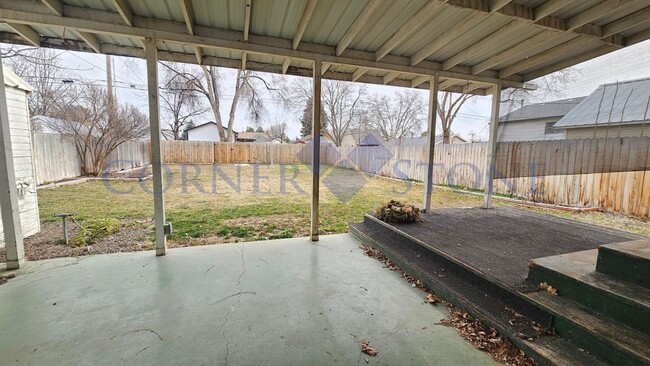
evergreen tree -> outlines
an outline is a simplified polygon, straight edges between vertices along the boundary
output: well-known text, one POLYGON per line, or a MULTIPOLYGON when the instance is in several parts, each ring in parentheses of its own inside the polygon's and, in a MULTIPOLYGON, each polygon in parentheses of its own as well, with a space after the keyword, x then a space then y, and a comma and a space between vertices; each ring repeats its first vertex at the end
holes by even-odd
MULTIPOLYGON (((305 106, 303 110, 303 114, 300 119, 301 126, 301 130, 300 132, 302 137, 312 134, 312 105, 313 107, 312 98, 310 98, 307 101, 305 106)), ((328 123, 327 116, 323 110, 321 110, 321 131, 326 131, 328 123)))
POLYGON ((184 129, 180 138, 180 140, 188 140, 188 134, 187 130, 192 128, 196 126, 195 125, 194 121, 190 121, 185 125, 185 129, 184 129))

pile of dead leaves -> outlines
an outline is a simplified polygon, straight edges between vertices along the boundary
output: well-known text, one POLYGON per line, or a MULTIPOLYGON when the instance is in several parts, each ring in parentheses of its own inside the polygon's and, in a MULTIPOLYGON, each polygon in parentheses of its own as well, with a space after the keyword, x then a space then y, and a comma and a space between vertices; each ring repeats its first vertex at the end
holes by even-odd
POLYGON ((487 327, 472 317, 466 312, 449 305, 451 312, 450 316, 442 321, 441 324, 454 327, 460 335, 471 343, 478 349, 490 354, 494 359, 507 365, 522 366, 531 366, 536 365, 535 361, 527 357, 523 351, 519 350, 506 338, 498 335, 495 329, 487 327))
POLYGON ((361 248, 364 252, 366 255, 379 261, 383 264, 385 265, 385 267, 392 271, 398 270, 399 268, 394 264, 382 253, 378 250, 372 248, 368 246, 362 246, 361 248))
POLYGON ((366 354, 370 356, 374 356, 378 354, 378 352, 375 348, 370 345, 369 341, 368 341, 364 339, 361 343, 361 351, 366 354))
POLYGON ((376 208, 376 217, 380 220, 391 223, 409 223, 421 221, 420 210, 412 204, 404 203, 396 200, 392 200, 385 203, 376 208))
POLYGON ((539 288, 540 290, 544 290, 552 294, 553 295, 558 296, 557 289, 556 289, 546 282, 543 282, 539 284, 539 288))

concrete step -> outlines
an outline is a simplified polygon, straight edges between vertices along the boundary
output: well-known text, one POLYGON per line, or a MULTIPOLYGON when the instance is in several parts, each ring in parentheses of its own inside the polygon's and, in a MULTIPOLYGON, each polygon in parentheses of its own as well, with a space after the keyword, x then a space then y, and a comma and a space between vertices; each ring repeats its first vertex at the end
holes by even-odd
POLYGON ((553 295, 546 291, 536 291, 525 295, 532 302, 545 309, 554 315, 553 325, 558 335, 580 348, 585 350, 610 364, 623 365, 650 365, 650 338, 638 332, 613 322, 606 318, 592 315, 589 311, 579 304, 560 296, 553 295))
POLYGON ((638 331, 646 335, 650 335, 650 289, 632 283, 626 282, 596 271, 598 249, 590 250, 530 260, 528 279, 532 284, 539 284, 545 282, 557 290, 560 297, 566 298, 583 305, 594 315, 602 315, 638 331))
POLYGON ((488 326, 493 327, 541 365, 604 365, 600 361, 588 353, 582 351, 558 336, 548 335, 539 336, 539 332, 533 328, 532 320, 547 327, 551 327, 552 315, 529 302, 518 293, 512 293, 492 283, 471 268, 465 267, 426 246, 373 218, 366 218, 365 222, 350 225, 350 233, 360 241, 380 251, 404 271, 415 278, 421 280, 439 296, 454 305, 465 310, 488 326), (512 312, 513 307, 519 313, 525 315, 525 319, 518 317, 512 312))
POLYGON ((596 269, 597 271, 619 279, 637 284, 646 288, 650 288, 650 239, 642 239, 633 241, 603 245, 599 246, 599 251, 596 269))

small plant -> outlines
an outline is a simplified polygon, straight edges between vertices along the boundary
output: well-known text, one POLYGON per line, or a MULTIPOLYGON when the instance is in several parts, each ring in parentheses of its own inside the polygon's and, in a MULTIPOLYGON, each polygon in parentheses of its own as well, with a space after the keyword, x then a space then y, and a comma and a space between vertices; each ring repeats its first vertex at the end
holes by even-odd
POLYGON ((120 221, 114 218, 108 218, 106 219, 94 219, 85 221, 80 227, 81 230, 72 238, 73 245, 82 246, 91 244, 98 239, 109 235, 117 231, 121 226, 120 221))
POLYGON ((404 223, 416 222, 420 221, 420 209, 411 204, 408 204, 393 200, 390 201, 379 206, 376 210, 376 214, 377 218, 385 222, 404 223))

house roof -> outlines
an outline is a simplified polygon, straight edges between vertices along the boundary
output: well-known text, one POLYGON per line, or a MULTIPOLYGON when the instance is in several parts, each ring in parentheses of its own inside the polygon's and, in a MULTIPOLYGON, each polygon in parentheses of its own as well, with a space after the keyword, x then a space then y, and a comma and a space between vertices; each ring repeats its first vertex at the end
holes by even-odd
MULTIPOLYGON (((216 126, 217 125, 216 122, 212 121, 207 122, 203 123, 202 124, 191 127, 186 129, 186 131, 188 131, 211 124, 216 126)), ((228 128, 223 126, 224 130, 228 130, 228 128)))
MULTIPOLYGON (((321 140, 321 144, 325 142, 332 144, 334 140, 332 136, 326 131, 322 131, 320 132, 321 140)), ((309 135, 304 136, 301 138, 294 142, 300 144, 306 144, 312 140, 312 138, 311 134, 309 135)))
MULTIPOLYGON (((85 125, 79 125, 79 123, 42 115, 35 115, 30 119, 34 128, 35 132, 55 134, 62 134, 67 135, 76 133, 75 130, 79 133, 84 134, 88 134, 88 127, 85 125), (79 126, 78 128, 74 126, 79 126)), ((100 135, 98 130, 94 130, 92 134, 96 136, 100 135)))
POLYGON ((646 78, 628 81, 601 85, 591 94, 555 124, 554 128, 571 128, 591 126, 598 124, 629 124, 640 123, 650 116, 648 105, 650 98, 650 78, 646 78))
POLYGON ((540 103, 525 105, 518 109, 503 116, 498 120, 501 122, 528 121, 557 117, 563 117, 579 104, 586 97, 579 97, 577 98, 572 98, 540 103))
POLYGON ((145 58, 143 39, 156 40, 160 60, 210 65, 241 69, 243 60, 245 69, 309 77, 316 59, 328 66, 322 78, 428 89, 433 75, 440 76, 442 90, 485 95, 495 83, 507 87, 524 87, 526 82, 579 63, 650 39, 649 25, 642 13, 648 9, 648 0, 617 1, 587 0, 574 2, 543 0, 490 1, 449 0, 445 1, 407 0, 394 1, 304 0, 267 1, 143 0, 79 0, 43 1, 3 0, 0 4, 0 36, 3 42, 53 48, 64 47, 69 50, 145 58), (469 81, 471 85, 458 85, 460 81, 469 81))
POLYGON ((237 136, 237 140, 242 140, 260 143, 268 142, 272 141, 271 137, 265 132, 240 132, 237 136))
MULTIPOLYGON (((415 137, 402 139, 401 142, 396 140, 392 140, 387 143, 387 145, 411 146, 425 146, 427 143, 427 136, 422 136, 420 137, 415 137)), ((435 136, 435 144, 439 144, 443 142, 443 138, 442 134, 440 134, 435 136)), ((456 134, 452 134, 449 138, 457 138, 465 142, 467 141, 460 136, 456 134)))
POLYGON ((33 90, 32 86, 31 86, 12 71, 4 66, 3 70, 4 78, 4 84, 15 88, 20 89, 29 93, 33 90))

